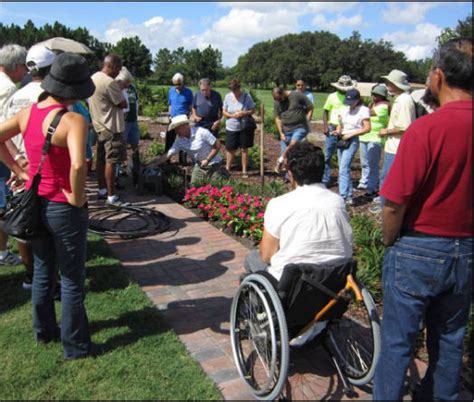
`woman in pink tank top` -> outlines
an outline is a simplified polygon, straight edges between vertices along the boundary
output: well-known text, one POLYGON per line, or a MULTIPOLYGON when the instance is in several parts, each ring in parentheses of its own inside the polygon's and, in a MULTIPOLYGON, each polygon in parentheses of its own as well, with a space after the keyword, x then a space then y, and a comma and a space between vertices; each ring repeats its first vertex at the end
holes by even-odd
MULTIPOLYGON (((85 151, 87 125, 83 117, 77 113, 67 112, 63 116, 52 137, 50 150, 44 162, 39 190, 41 201, 41 215, 45 228, 45 235, 32 241, 34 268, 32 292, 33 316, 33 328, 38 344, 62 340, 65 360, 90 356, 93 352, 88 321, 84 305, 85 293, 85 268, 88 215, 86 204, 85 185, 87 170, 85 151), (54 305, 54 287, 57 268, 61 274, 61 327, 57 324, 54 305)), ((87 62, 83 57, 70 53, 61 53, 54 61, 50 71, 40 86, 46 91, 41 97, 42 101, 22 110, 10 119, 0 125, 0 159, 20 178, 27 181, 26 188, 30 187, 32 178, 37 172, 46 131, 57 113, 78 100, 90 97, 95 89, 89 71, 87 62), (29 164, 25 172, 13 159, 4 143, 19 132, 23 133, 29 164)))

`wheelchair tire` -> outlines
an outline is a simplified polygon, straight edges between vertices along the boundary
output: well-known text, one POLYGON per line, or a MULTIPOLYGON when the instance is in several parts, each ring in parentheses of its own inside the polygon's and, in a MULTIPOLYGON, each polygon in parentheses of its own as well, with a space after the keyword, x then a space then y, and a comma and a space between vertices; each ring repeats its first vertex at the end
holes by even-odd
POLYGON ((381 345, 380 322, 373 298, 365 287, 359 283, 364 302, 357 302, 354 297, 350 303, 347 311, 341 319, 333 320, 329 325, 326 339, 328 348, 336 359, 351 384, 359 386, 367 384, 372 380, 380 354, 381 345))
POLYGON ((255 397, 262 400, 274 400, 281 394, 287 378, 289 362, 289 342, 285 315, 279 297, 270 282, 260 274, 251 274, 244 279, 232 301, 230 320, 230 330, 232 349, 235 363, 240 376, 250 389, 255 397))

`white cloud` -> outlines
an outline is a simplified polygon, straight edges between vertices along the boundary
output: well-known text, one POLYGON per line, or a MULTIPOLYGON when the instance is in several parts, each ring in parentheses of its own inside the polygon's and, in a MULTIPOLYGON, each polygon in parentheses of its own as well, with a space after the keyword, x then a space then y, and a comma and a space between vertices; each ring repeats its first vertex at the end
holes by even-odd
POLYGON ((183 30, 184 22, 181 18, 167 20, 161 16, 155 16, 142 23, 138 24, 131 23, 126 17, 113 22, 109 25, 104 33, 103 38, 106 41, 114 44, 124 37, 129 37, 138 36, 141 40, 150 50, 154 54, 161 48, 166 47, 172 49, 183 45, 183 40, 184 34, 183 30), (166 37, 166 42, 163 41, 166 37))
POLYGON ((301 15, 308 13, 339 13, 347 11, 355 7, 359 2, 220 2, 217 4, 221 7, 230 7, 233 9, 244 9, 270 13, 276 10, 285 10, 299 13, 301 15))
POLYGON ((442 28, 429 23, 421 23, 416 26, 414 31, 399 31, 391 33, 387 33, 382 36, 384 40, 392 42, 395 49, 404 52, 408 59, 412 60, 424 58, 432 56, 433 51, 436 47, 436 38, 440 35, 442 28))
POLYGON ((317 14, 313 19, 312 23, 319 28, 325 30, 333 32, 338 32, 341 28, 354 27, 362 27, 363 23, 362 15, 358 14, 350 17, 339 15, 334 20, 328 20, 325 16, 321 14, 317 14))
POLYGON ((213 23, 211 27, 199 35, 194 35, 184 39, 188 46, 202 48, 206 47, 210 44, 214 47, 220 49, 223 55, 223 65, 232 65, 236 63, 238 57, 244 53, 255 43, 266 40, 272 39, 290 32, 296 32, 298 29, 298 22, 299 12, 274 8, 271 13, 244 8, 232 8, 229 13, 223 16, 213 23))
POLYGON ((441 3, 423 2, 414 2, 410 3, 389 3, 387 8, 382 11, 382 17, 384 21, 393 24, 410 24, 414 25, 424 21, 426 13, 433 8, 434 8, 442 4, 441 3))

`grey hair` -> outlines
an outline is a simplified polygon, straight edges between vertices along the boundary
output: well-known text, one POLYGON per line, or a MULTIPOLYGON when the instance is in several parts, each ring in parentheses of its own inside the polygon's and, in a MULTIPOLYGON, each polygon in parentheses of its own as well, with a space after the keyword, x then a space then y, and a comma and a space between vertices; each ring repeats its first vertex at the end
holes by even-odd
POLYGON ((184 79, 183 75, 182 74, 178 72, 179 73, 174 74, 172 78, 172 82, 175 83, 173 82, 178 82, 183 83, 184 79))
POLYGON ((9 44, 0 48, 0 66, 2 66, 8 70, 12 71, 15 70, 17 65, 26 64, 27 49, 17 44, 9 44))
POLYGON ((203 78, 199 80, 199 86, 203 85, 206 86, 211 86, 211 80, 208 78, 203 78))
POLYGON ((123 66, 119 74, 115 79, 124 81, 131 82, 133 81, 133 77, 129 70, 124 66, 123 66))

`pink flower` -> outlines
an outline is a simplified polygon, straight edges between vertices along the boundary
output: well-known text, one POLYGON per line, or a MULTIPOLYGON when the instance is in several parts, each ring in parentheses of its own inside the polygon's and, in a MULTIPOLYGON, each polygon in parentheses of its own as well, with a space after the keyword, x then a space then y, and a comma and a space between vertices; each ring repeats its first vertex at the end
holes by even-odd
POLYGON ((244 212, 241 212, 238 216, 240 217, 238 218, 245 219, 246 215, 244 212))
POLYGON ((204 209, 205 207, 205 205, 201 203, 201 204, 198 205, 199 210, 200 209, 204 209))
POLYGON ((230 204, 232 205, 229 205, 228 209, 231 210, 236 210, 238 209, 238 205, 234 204, 230 204))
POLYGON ((263 219, 264 217, 264 212, 259 212, 256 217, 259 219, 263 219))

